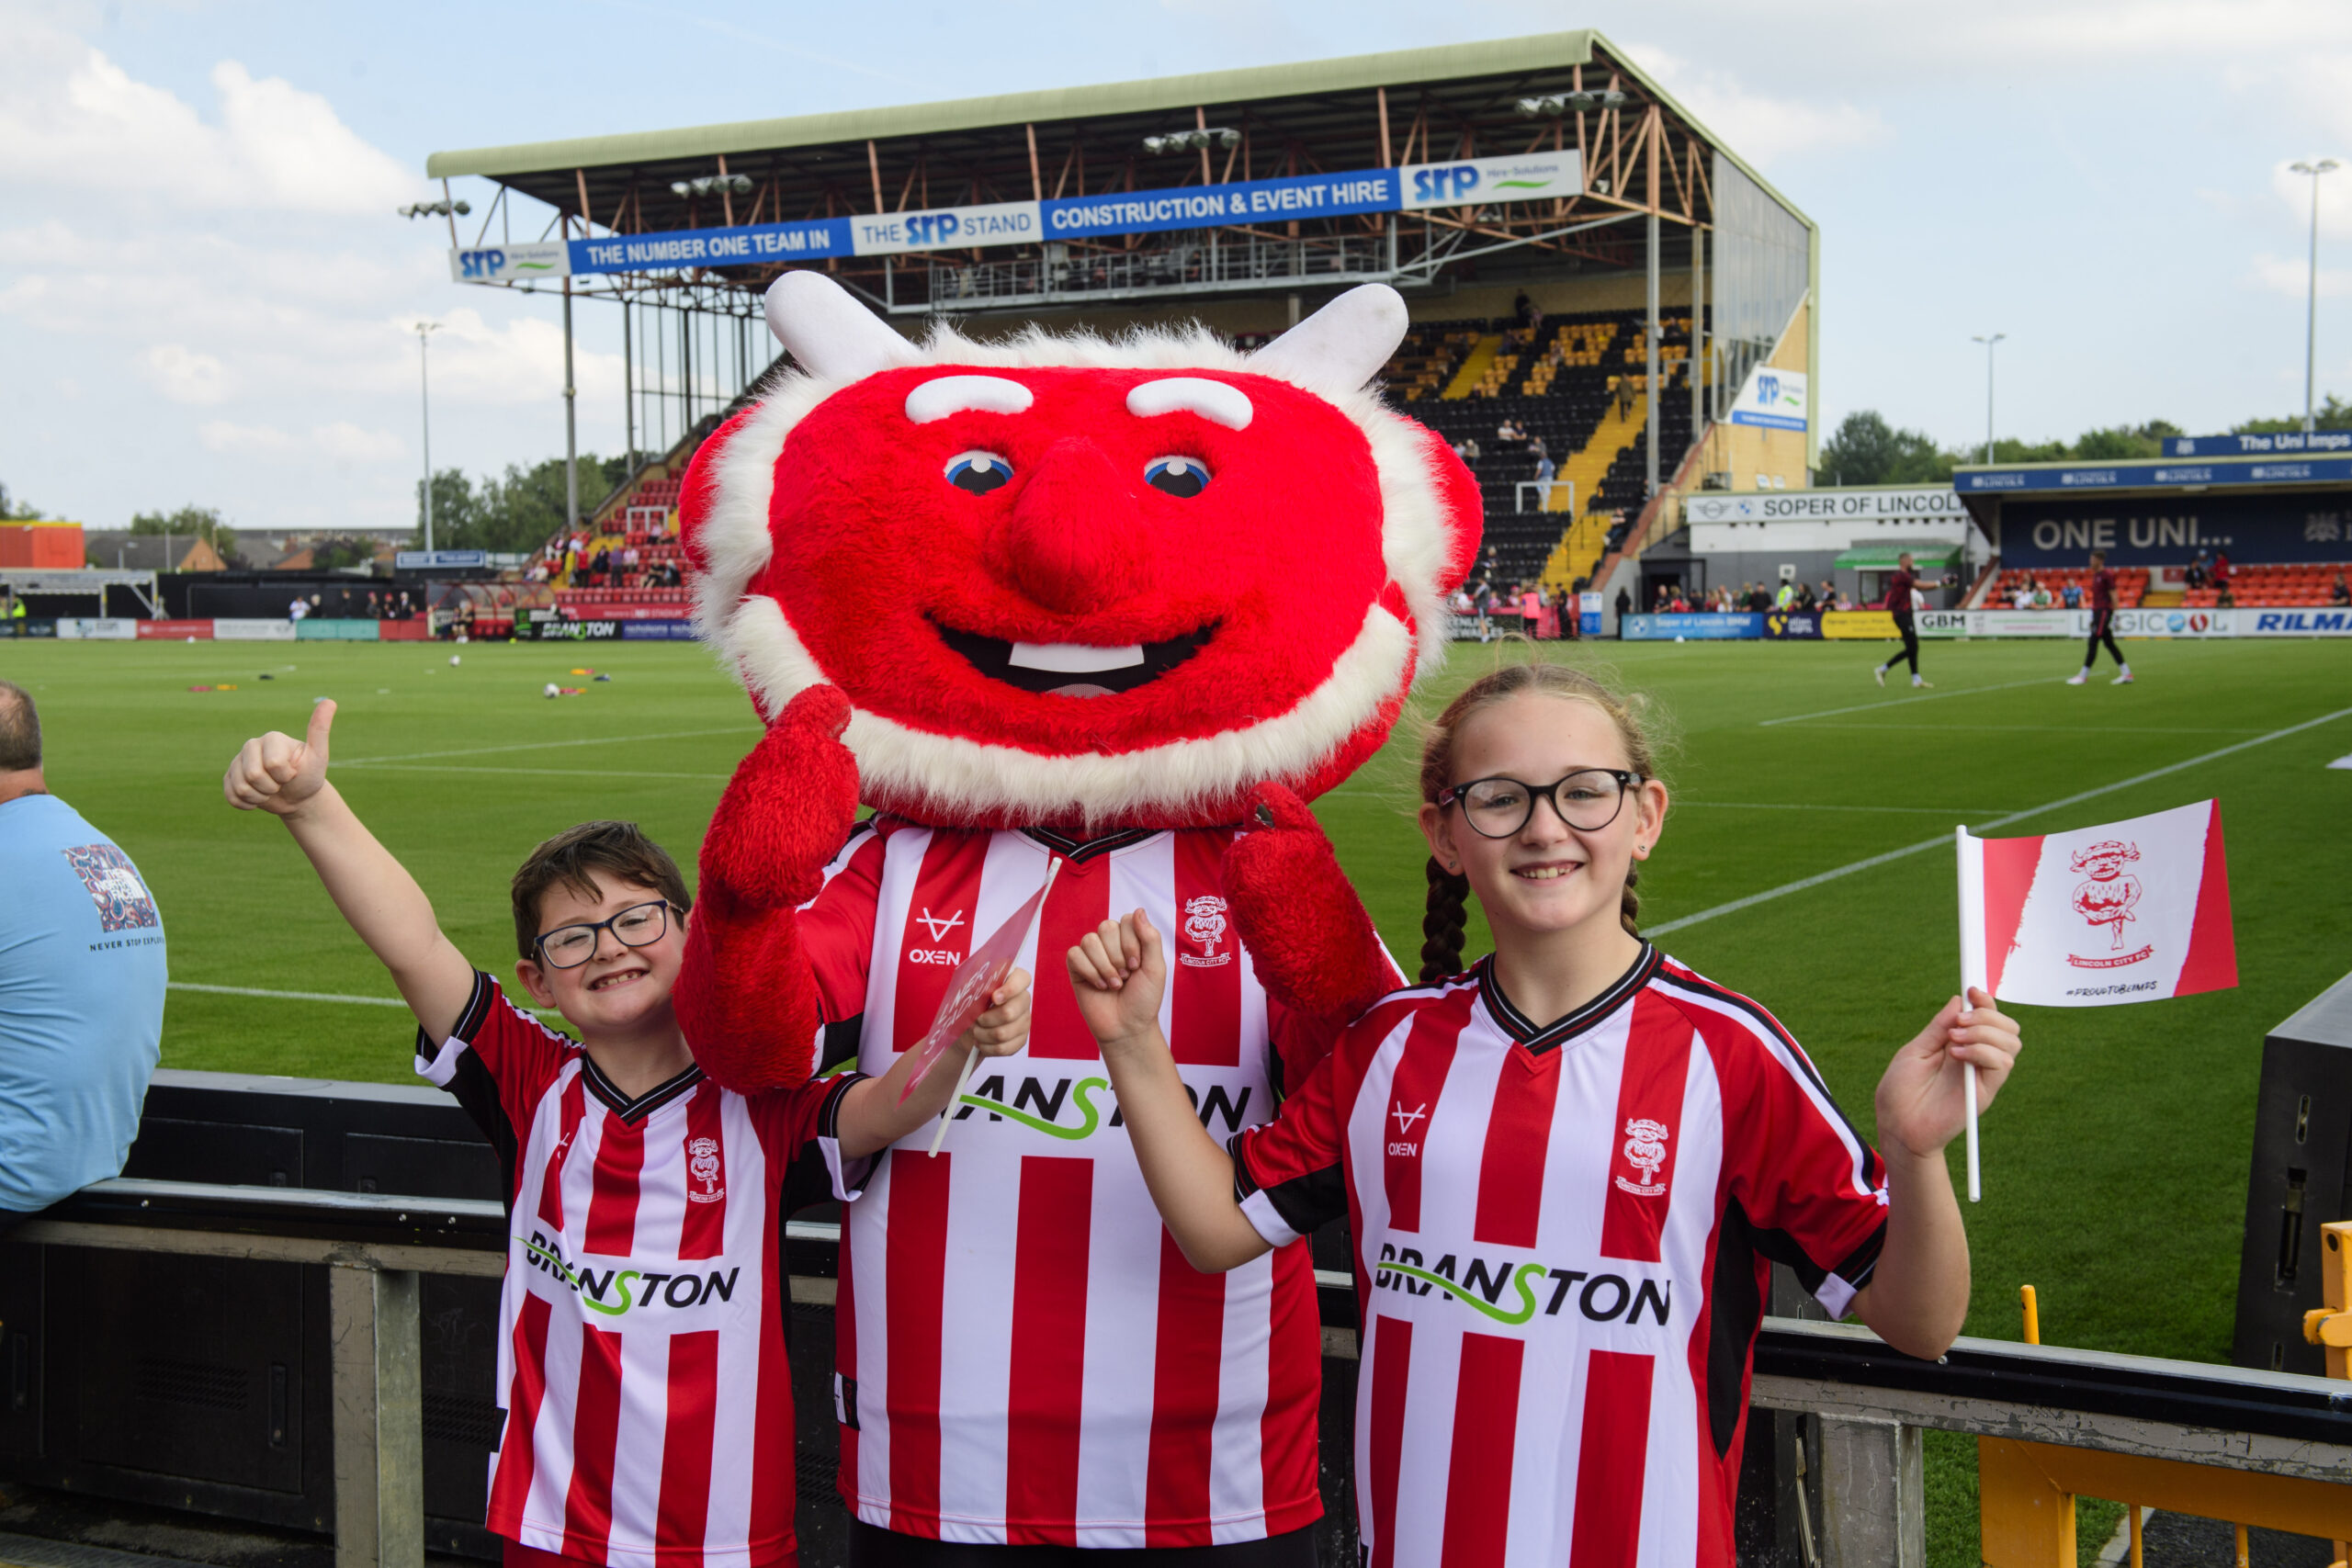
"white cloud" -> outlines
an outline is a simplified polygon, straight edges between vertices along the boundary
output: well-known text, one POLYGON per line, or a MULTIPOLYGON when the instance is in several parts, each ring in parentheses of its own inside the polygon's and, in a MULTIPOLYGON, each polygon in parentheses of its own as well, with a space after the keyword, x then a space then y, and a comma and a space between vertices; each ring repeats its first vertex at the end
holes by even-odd
POLYGON ((1775 161, 1791 154, 1873 143, 1890 133, 1876 111, 1834 98, 1825 101, 1773 96, 1752 90, 1728 71, 1702 66, 1651 45, 1627 44, 1626 51, 1723 141, 1757 166, 1769 169, 1775 161))
POLYGON ((199 439, 207 450, 232 456, 250 457, 272 457, 292 451, 296 445, 293 437, 282 431, 267 425, 239 425, 224 420, 207 421, 198 429, 199 439))
MULTIPOLYGON (((2265 291, 2299 299, 2306 299, 2312 279, 2307 257, 2301 256, 2287 258, 2261 253, 2252 260, 2252 279, 2265 291)), ((2317 294, 2323 299, 2352 295, 2352 270, 2334 270, 2323 265, 2317 275, 2317 294)))
POLYGON ((345 127, 324 98, 274 77, 256 79, 239 62, 221 61, 209 74, 218 102, 211 121, 170 91, 136 81, 103 53, 68 34, 14 12, 0 14, 0 181, 153 198, 185 209, 382 214, 425 189, 423 180, 345 127))
POLYGON ((322 456, 338 462, 383 462, 406 457, 405 442, 389 432, 363 429, 347 422, 339 421, 314 428, 311 440, 322 456))
POLYGON ((166 398, 181 404, 208 407, 221 402, 232 391, 232 378, 226 367, 215 356, 191 349, 184 344, 169 343, 153 345, 136 357, 135 365, 144 378, 166 398))

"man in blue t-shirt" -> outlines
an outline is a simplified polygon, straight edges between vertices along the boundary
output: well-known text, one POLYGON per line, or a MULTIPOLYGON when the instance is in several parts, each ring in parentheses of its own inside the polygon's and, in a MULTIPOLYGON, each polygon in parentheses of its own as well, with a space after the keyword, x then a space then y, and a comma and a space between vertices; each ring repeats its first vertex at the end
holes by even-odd
POLYGON ((95 1180, 119 1174, 138 1128, 144 1093, 158 1059, 166 977, 164 936, 155 902, 128 856, 45 787, 38 713, 28 693, 0 680, 0 1232, 95 1180))

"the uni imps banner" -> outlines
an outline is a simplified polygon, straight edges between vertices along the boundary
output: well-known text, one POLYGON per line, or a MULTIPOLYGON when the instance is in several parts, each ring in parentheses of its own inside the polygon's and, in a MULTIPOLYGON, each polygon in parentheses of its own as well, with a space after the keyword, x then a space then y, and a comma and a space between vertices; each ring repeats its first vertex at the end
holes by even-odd
POLYGON ((2237 980, 2219 803, 2211 800, 2140 818, 2063 833, 2018 839, 1960 838, 1962 966, 2000 1000, 2054 1006, 2099 1006, 2157 999, 2234 987, 2237 980))

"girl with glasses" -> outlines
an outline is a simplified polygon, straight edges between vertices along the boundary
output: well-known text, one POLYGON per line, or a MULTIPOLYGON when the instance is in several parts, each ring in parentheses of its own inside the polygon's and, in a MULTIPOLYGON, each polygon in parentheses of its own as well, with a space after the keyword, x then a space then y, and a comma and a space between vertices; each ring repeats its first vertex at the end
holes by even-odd
POLYGON ((1962 1063, 1978 1066, 1981 1105, 1998 1093, 2020 1041, 1983 992, 1951 999, 1894 1060, 1877 1088, 1877 1151, 1847 1122, 1806 1055, 1769 1011, 1665 955, 1639 935, 1636 868, 1659 844, 1669 802, 1637 709, 1581 672, 1539 663, 1507 666, 1473 683, 1433 725, 1422 761, 1420 825, 1430 851, 1423 983, 1376 1003, 1268 1122, 1218 1146, 1192 1112, 1157 1023, 1165 973, 1161 935, 1138 912, 1091 932, 1066 958, 1155 1201, 1185 1257, 1204 1271, 1226 1270, 1343 1216, 1351 1222, 1361 1315, 1355 1487, 1366 1562, 1375 1568, 1450 1559, 1730 1563, 1751 1350, 1775 1260, 1788 1264, 1835 1317, 1853 1314, 1901 1352, 1934 1358, 1958 1335, 1968 1300, 1968 1248, 1941 1151, 1964 1124, 1962 1063), (1494 931, 1495 952, 1459 974, 1464 899, 1475 892, 1494 931))

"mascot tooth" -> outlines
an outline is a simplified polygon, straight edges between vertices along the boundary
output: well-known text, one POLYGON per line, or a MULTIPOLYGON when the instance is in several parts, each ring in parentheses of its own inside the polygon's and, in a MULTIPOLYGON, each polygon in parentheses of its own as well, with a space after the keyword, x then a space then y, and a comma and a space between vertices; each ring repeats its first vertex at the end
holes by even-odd
POLYGON ((1408 324, 1392 289, 1355 288, 1251 355, 1198 330, 972 340, 943 327, 910 344, 820 272, 789 271, 769 290, 767 320, 799 367, 702 446, 682 502, 701 626, 770 727, 729 783, 709 829, 677 1010, 702 1066, 739 1089, 795 1083, 849 1056, 876 1074, 926 1031, 958 961, 1064 862, 1040 920, 1031 1042, 974 1083, 939 1158, 889 1156, 845 1213, 837 1366, 844 1497, 861 1521, 887 1531, 975 1543, 1212 1547, 1301 1531, 1318 1515, 1315 1438, 1319 1336, 1306 1249, 1292 1247, 1219 1278, 1193 1274, 1163 1232, 1112 1107, 1058 953, 1103 918, 1142 907, 1170 941, 1167 1034, 1204 1120, 1219 1136, 1262 1120, 1356 1011, 1400 981, 1305 802, 1344 779, 1384 742, 1415 679, 1442 658, 1445 600, 1476 558, 1477 486, 1441 439, 1366 389, 1408 324))

